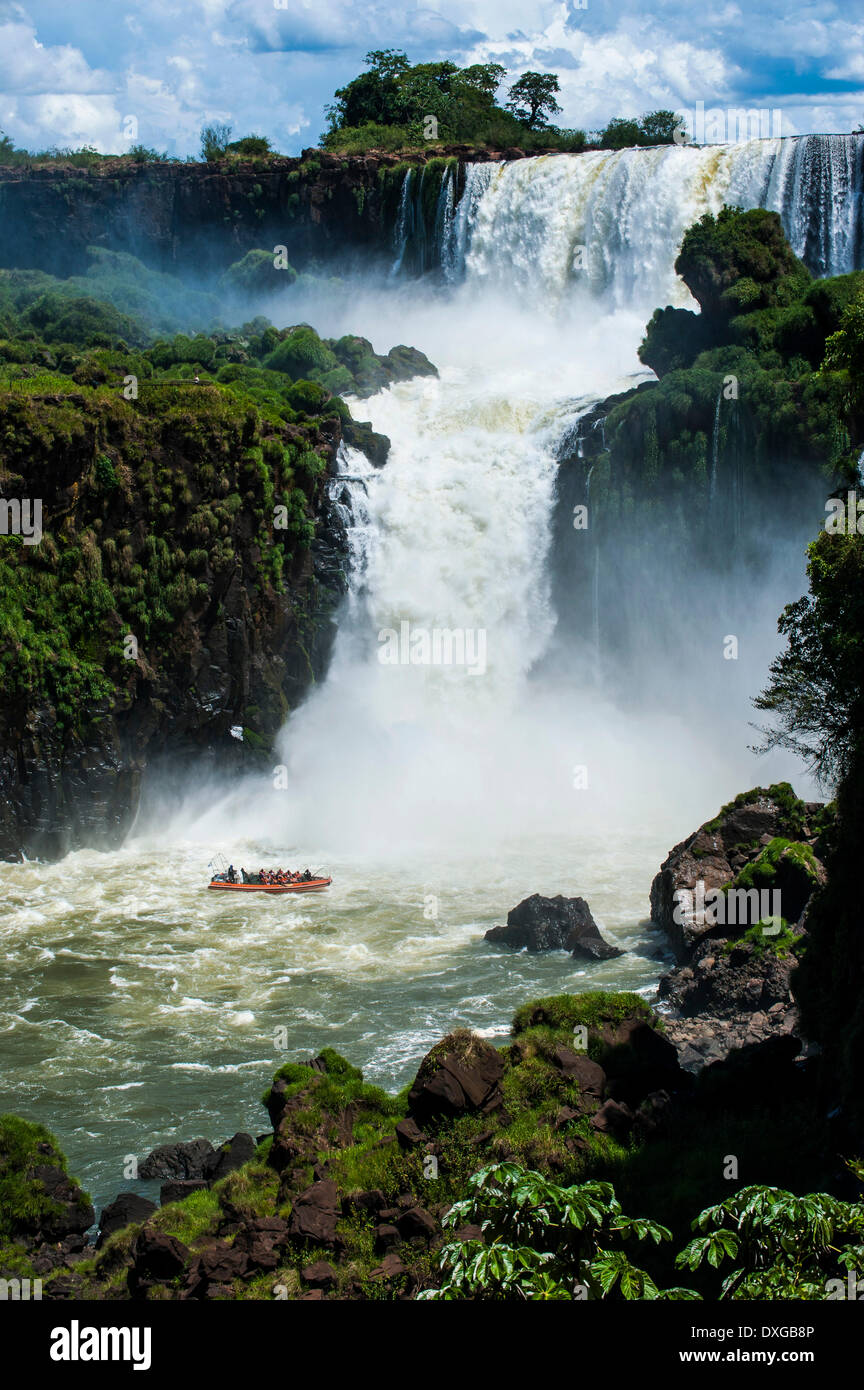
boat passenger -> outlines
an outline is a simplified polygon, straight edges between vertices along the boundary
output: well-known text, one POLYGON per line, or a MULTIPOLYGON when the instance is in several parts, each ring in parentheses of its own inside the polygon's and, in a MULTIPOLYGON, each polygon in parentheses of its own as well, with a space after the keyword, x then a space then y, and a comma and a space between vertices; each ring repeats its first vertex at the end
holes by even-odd
POLYGON ((302 881, 306 882, 311 881, 312 877, 310 870, 306 868, 303 873, 302 877, 302 881))
POLYGON ((227 881, 233 884, 237 882, 236 873, 232 863, 229 867, 227 874, 227 881))

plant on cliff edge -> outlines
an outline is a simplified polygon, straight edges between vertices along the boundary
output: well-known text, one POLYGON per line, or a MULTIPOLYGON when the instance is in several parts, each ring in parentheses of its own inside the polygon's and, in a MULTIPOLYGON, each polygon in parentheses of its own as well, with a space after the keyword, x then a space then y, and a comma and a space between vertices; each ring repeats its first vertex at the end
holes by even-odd
POLYGON ((417 1297, 424 1300, 491 1299, 505 1300, 696 1299, 700 1295, 683 1288, 660 1290, 647 1272, 634 1266, 619 1245, 630 1237, 659 1243, 672 1238, 668 1229, 646 1219, 625 1217, 611 1184, 595 1181, 562 1188, 536 1171, 527 1171, 512 1162, 489 1166, 469 1179, 472 1195, 453 1206, 444 1218, 444 1227, 457 1228, 467 1223, 480 1224, 484 1238, 451 1242, 441 1251, 440 1264, 447 1277, 441 1288, 422 1291, 417 1297))

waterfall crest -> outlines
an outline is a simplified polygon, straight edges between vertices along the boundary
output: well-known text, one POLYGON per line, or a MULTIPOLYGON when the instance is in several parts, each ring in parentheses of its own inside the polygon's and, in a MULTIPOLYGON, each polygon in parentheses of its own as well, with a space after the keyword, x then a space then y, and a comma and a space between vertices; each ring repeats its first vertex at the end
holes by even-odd
POLYGON ((844 273, 856 269, 864 252, 861 193, 864 188, 864 136, 814 135, 718 146, 646 148, 534 157, 505 163, 472 165, 440 260, 447 279, 504 287, 530 301, 540 295, 553 304, 582 289, 615 307, 693 303, 685 287, 674 274, 674 260, 686 228, 707 212, 716 214, 724 204, 777 210, 795 252, 819 275, 844 273))

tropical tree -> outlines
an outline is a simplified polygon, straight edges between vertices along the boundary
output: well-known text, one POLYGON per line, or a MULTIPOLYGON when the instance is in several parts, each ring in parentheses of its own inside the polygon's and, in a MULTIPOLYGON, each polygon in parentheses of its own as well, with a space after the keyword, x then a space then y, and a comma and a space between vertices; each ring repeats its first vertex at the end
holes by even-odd
POLYGON ((202 127, 200 141, 202 158, 210 163, 220 159, 226 154, 232 131, 231 127, 223 123, 212 123, 202 127))
POLYGON ((821 784, 830 786, 846 776, 856 760, 860 767, 864 746, 864 538, 855 532, 831 534, 824 530, 809 548, 810 594, 785 607, 777 626, 787 640, 786 649, 770 664, 768 686, 754 701, 755 707, 778 716, 779 726, 759 729, 764 738, 758 752, 780 747, 790 749, 805 759, 821 784))
POLYGON ((509 88, 506 108, 530 129, 543 128, 548 124, 548 117, 559 112, 561 108, 555 97, 560 90, 560 84, 557 75, 534 72, 526 72, 509 88))

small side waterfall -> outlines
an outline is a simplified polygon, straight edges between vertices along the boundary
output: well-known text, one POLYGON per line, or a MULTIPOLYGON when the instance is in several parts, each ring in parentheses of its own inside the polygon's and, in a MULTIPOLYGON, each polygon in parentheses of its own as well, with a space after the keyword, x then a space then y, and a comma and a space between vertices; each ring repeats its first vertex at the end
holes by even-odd
POLYGON ((447 237, 442 241, 441 264, 445 279, 450 283, 455 283, 464 278, 467 252, 473 230, 478 208, 482 198, 496 174, 500 174, 502 166, 491 162, 468 165, 466 169, 464 187, 454 211, 447 237))
POLYGON ((715 408, 710 453, 709 476, 709 502, 713 500, 715 494, 720 440, 720 418, 723 389, 722 386, 718 392, 715 408))
POLYGON ((390 271, 390 277, 395 278, 401 272, 409 239, 413 229, 413 206, 411 196, 412 183, 414 172, 412 167, 406 171, 403 181, 396 223, 394 228, 393 243, 397 254, 390 271))
POLYGON ((451 243, 455 208, 455 171, 452 165, 446 169, 443 177, 436 207, 433 236, 434 255, 437 262, 443 269, 445 249, 451 243))

